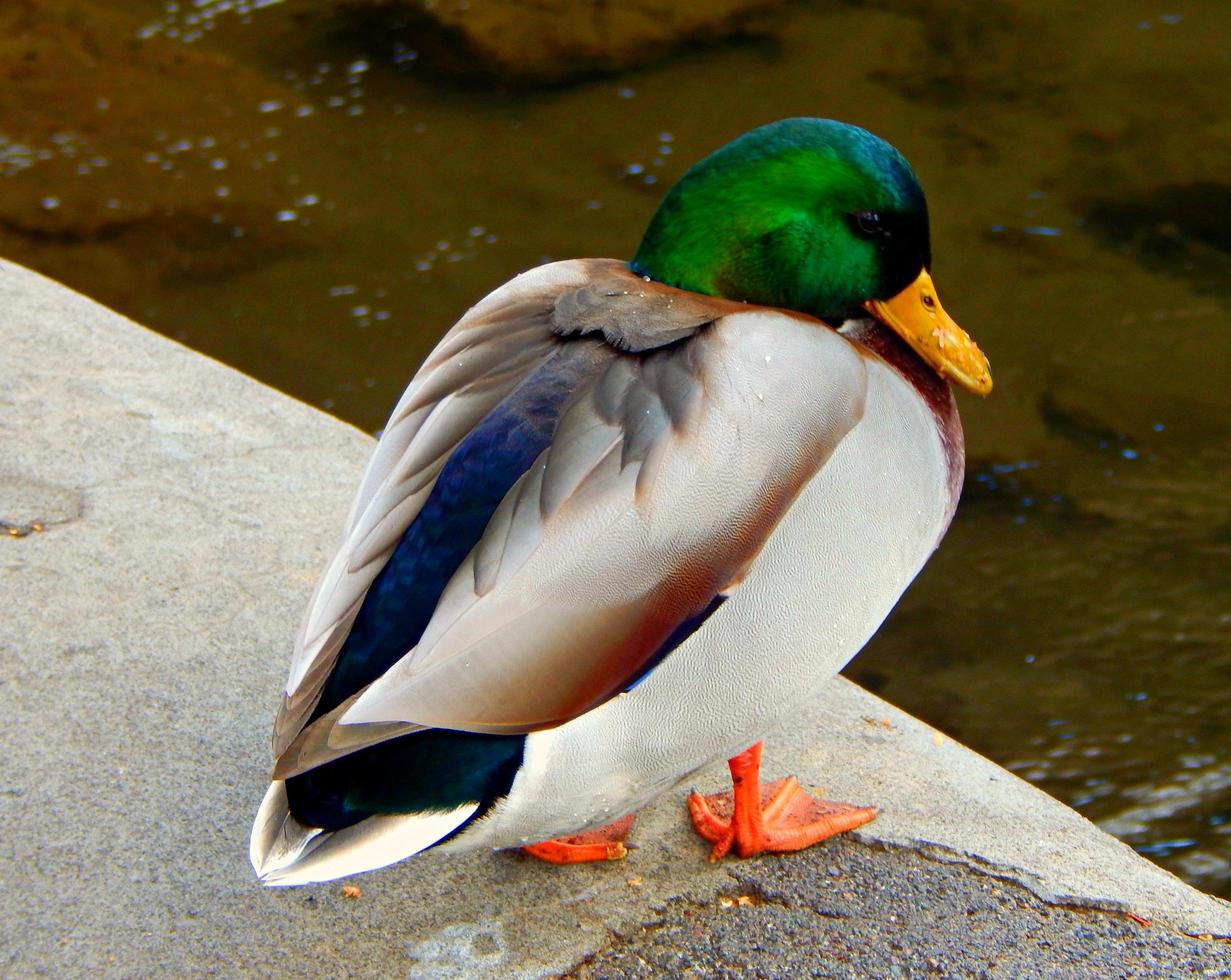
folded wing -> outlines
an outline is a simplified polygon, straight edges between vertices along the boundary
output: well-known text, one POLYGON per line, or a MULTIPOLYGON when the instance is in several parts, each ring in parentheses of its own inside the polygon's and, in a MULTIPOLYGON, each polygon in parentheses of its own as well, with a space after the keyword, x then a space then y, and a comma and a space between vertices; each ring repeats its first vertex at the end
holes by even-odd
POLYGON ((489 733, 527 732, 565 722, 627 688, 680 628, 712 607, 715 598, 736 586, 791 502, 861 415, 867 376, 860 355, 824 325, 788 314, 708 300, 640 281, 618 263, 588 263, 580 285, 575 262, 538 294, 516 296, 515 326, 497 314, 499 292, 473 311, 443 341, 402 400, 363 481, 340 553, 329 567, 306 618, 275 746, 295 746, 277 776, 286 776, 421 726, 489 733), (594 364, 579 377, 561 412, 548 446, 505 495, 478 541, 449 580, 419 641, 383 675, 299 734, 368 586, 424 500, 453 446, 520 382, 547 362, 574 335, 593 347, 594 364))

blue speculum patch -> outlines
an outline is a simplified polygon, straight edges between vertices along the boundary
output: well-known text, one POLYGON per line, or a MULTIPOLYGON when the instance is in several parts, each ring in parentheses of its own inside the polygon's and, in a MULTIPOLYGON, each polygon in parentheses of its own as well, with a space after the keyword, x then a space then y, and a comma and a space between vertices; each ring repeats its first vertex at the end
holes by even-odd
POLYGON ((380 676, 418 643, 449 580, 482 536, 501 500, 550 443, 563 404, 575 385, 574 371, 554 372, 555 359, 531 376, 469 433, 450 456, 424 506, 409 527, 369 589, 313 717, 322 715, 380 676))
MULTIPOLYGON (((417 644, 447 583, 481 537, 501 500, 550 443, 562 408, 579 381, 582 365, 567 355, 567 347, 524 382, 464 438, 447 461, 429 497, 370 588, 312 718, 322 715, 380 676, 417 644)), ((479 801, 482 810, 509 789, 521 761, 526 737, 431 730, 394 739, 287 780, 290 810, 302 823, 335 831, 375 813, 444 810, 479 801)))

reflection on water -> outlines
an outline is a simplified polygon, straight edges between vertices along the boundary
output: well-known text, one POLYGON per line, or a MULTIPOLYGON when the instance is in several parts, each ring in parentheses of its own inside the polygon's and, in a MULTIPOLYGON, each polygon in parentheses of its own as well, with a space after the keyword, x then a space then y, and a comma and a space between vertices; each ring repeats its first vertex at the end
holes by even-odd
POLYGON ((73 14, 34 36, 0 7, 0 252, 45 270, 178 338, 374 431, 416 365, 460 311, 513 273, 553 257, 630 254, 664 187, 708 150, 769 119, 799 114, 844 117, 888 137, 912 160, 930 194, 938 282, 955 317, 976 335, 996 366, 997 392, 988 402, 963 402, 971 470, 958 520, 935 559, 850 674, 1067 801, 1147 854, 1202 886, 1231 896, 1231 498, 1231 328, 1231 131, 1226 126, 1231 8, 1215 2, 967 5, 917 0, 890 14, 877 3, 786 7, 778 39, 706 48, 639 71, 521 94, 433 83, 410 33, 338 31, 331 4, 59 0, 73 14), (56 73, 30 71, 58 54, 56 73))

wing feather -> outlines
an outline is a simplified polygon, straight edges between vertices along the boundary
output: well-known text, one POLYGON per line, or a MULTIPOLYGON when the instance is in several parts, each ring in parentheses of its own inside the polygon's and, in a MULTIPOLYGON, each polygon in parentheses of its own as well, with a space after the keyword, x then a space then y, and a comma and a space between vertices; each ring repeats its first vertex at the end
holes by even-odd
POLYGON ((539 544, 541 537, 540 504, 545 468, 541 461, 533 466, 505 497, 473 553, 474 569, 474 588, 477 594, 485 594, 522 562, 539 544))
MULTIPOLYGON (((366 469, 347 520, 342 544, 317 583, 297 636, 287 688, 274 726, 273 749, 277 758, 295 741, 316 705, 371 584, 426 501, 451 454, 472 429, 561 347, 562 338, 600 334, 616 346, 639 349, 680 340, 730 304, 681 303, 678 315, 671 311, 676 299, 657 294, 687 295, 661 287, 649 287, 615 260, 580 260, 547 265, 518 277, 477 304, 448 333, 418 371, 398 403, 366 469), (606 290, 649 293, 660 313, 647 317, 634 302, 622 306, 630 340, 621 339, 619 314, 595 320, 598 299, 572 299, 600 280, 606 290), (569 310, 590 312, 578 320, 569 310)), ((489 542, 478 578, 495 583, 536 547, 537 511, 543 506, 538 486, 526 490, 524 507, 515 500, 492 521, 505 528, 498 548, 489 542)))

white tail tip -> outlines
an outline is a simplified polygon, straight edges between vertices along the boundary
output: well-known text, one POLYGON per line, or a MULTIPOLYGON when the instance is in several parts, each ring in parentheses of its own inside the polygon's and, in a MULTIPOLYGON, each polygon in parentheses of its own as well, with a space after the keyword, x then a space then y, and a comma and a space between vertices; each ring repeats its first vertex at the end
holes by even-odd
POLYGON ((284 781, 272 782, 259 808, 250 838, 249 857, 256 874, 263 884, 271 886, 291 886, 327 881, 383 867, 414 855, 432 846, 469 819, 478 810, 478 803, 468 803, 449 811, 372 816, 339 831, 329 832, 301 825, 289 812, 284 781))

